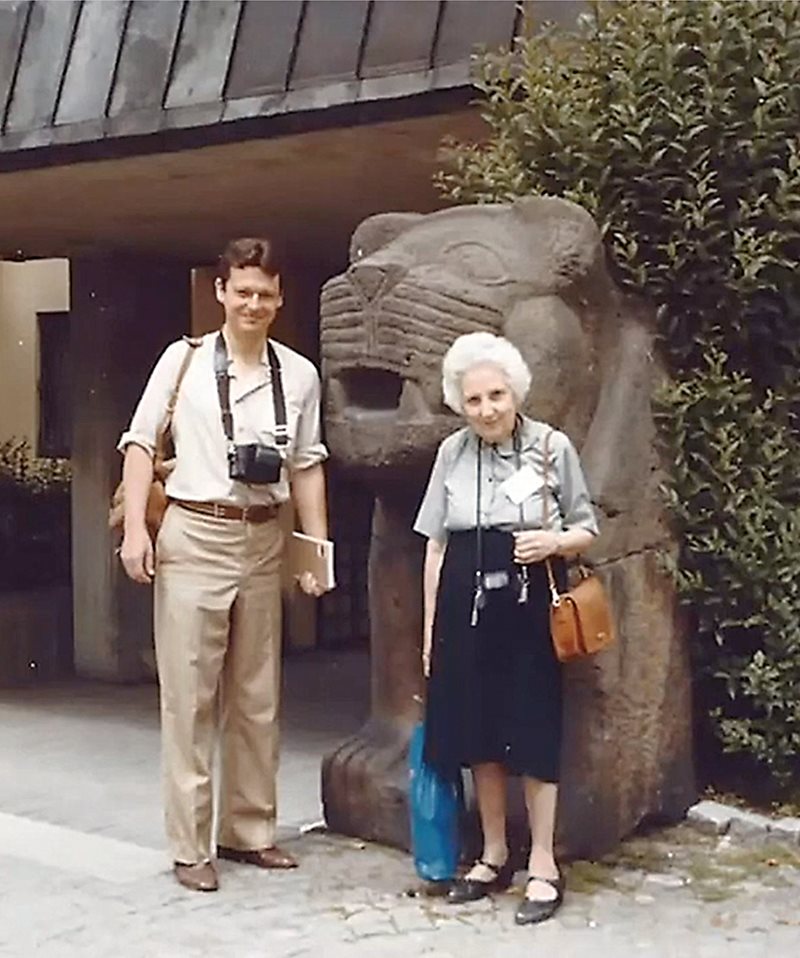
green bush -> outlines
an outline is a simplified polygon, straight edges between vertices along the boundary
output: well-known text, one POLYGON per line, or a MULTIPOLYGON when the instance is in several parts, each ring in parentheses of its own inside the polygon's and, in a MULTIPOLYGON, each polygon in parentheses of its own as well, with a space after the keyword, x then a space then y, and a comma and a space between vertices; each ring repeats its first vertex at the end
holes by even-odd
POLYGON ((723 353, 711 348, 703 371, 692 377, 674 380, 659 398, 658 419, 673 469, 668 499, 684 541, 681 562, 675 570, 681 593, 690 602, 699 641, 694 649, 701 680, 698 687, 723 745, 730 751, 745 754, 770 771, 776 782, 790 781, 800 754, 800 615, 800 440, 794 404, 782 396, 758 391, 746 374, 730 371, 723 353))
POLYGON ((0 443, 0 591, 70 583, 70 470, 68 462, 62 460, 40 459, 33 456, 28 441, 13 438, 0 443))
POLYGON ((800 452, 800 106, 800 3, 755 1, 703 2, 607 2, 595 4, 572 34, 552 28, 519 39, 513 50, 476 57, 476 83, 489 137, 480 144, 448 144, 438 184, 446 196, 460 202, 499 201, 534 192, 573 199, 592 212, 603 232, 614 277, 623 289, 654 303, 671 383, 659 399, 659 421, 673 470, 668 494, 683 540, 675 573, 681 595, 692 609, 702 714, 708 708, 721 746, 769 771, 774 782, 785 782, 800 771, 800 521, 798 517, 800 452))

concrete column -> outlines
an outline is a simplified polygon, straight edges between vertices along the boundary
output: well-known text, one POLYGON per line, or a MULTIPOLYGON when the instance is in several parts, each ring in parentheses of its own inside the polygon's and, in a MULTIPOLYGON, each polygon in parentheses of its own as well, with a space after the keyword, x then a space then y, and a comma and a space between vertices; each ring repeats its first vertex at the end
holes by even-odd
POLYGON ((171 341, 190 331, 190 274, 188 266, 132 254, 112 254, 71 260, 72 361, 74 374, 73 473, 72 511, 73 535, 74 658, 77 675, 117 681, 134 681, 150 674, 152 631, 152 600, 149 588, 131 583, 125 577, 115 553, 116 540, 107 527, 108 503, 121 472, 121 458, 115 449, 121 431, 125 428, 145 381, 161 350, 171 341))

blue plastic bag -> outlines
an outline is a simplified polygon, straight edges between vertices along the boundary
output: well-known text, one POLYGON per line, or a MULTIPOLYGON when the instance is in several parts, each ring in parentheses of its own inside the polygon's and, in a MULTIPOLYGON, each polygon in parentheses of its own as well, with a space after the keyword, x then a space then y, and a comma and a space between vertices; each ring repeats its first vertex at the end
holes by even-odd
POLYGON ((413 731, 409 748, 409 771, 410 775, 409 802, 412 844, 415 869, 420 878, 427 881, 439 881, 454 878, 458 864, 460 847, 459 826, 461 799, 460 777, 450 781, 424 762, 423 755, 424 739, 424 723, 419 723, 413 731))

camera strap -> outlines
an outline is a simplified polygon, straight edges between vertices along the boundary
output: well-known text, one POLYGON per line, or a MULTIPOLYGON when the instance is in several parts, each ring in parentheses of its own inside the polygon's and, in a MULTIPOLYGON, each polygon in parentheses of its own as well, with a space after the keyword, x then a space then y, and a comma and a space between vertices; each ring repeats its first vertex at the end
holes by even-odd
MULTIPOLYGON (((228 348, 221 331, 215 341, 214 368, 223 428, 227 440, 231 446, 234 442, 234 434, 233 417, 230 405, 230 381, 228 348)), ((275 419, 275 442, 282 453, 288 442, 288 430, 285 401, 280 364, 275 350, 271 342, 267 341, 267 354, 270 370, 275 419)))
POLYGON ((481 493, 483 446, 483 440, 478 436, 477 443, 476 508, 476 556, 473 597, 470 620, 471 627, 477 626, 480 612, 485 605, 486 599, 484 586, 482 536, 481 493))
MULTIPOLYGON (((470 623, 473 627, 477 625, 480 612, 486 604, 486 593, 485 573, 483 567, 483 527, 481 511, 482 467, 484 442, 478 437, 476 488, 476 567, 470 623)), ((529 578, 527 566, 521 564, 518 569, 519 589, 518 603, 523 604, 528 602, 529 578)), ((521 469, 521 442, 520 435, 522 423, 518 416, 513 433, 513 447, 517 472, 521 469)), ((524 529, 524 504, 520 501, 519 510, 519 530, 524 529)))

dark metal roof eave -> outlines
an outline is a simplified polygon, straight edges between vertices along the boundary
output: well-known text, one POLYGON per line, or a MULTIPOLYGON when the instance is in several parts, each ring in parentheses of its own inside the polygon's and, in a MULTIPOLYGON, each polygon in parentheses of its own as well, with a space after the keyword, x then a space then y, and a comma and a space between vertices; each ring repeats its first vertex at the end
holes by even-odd
POLYGON ((464 109, 475 99, 476 92, 469 82, 469 64, 465 62, 422 73, 389 76, 303 88, 282 93, 200 105, 143 111, 123 116, 0 135, 0 173, 154 153, 194 149, 201 147, 311 131, 432 115, 464 109))

